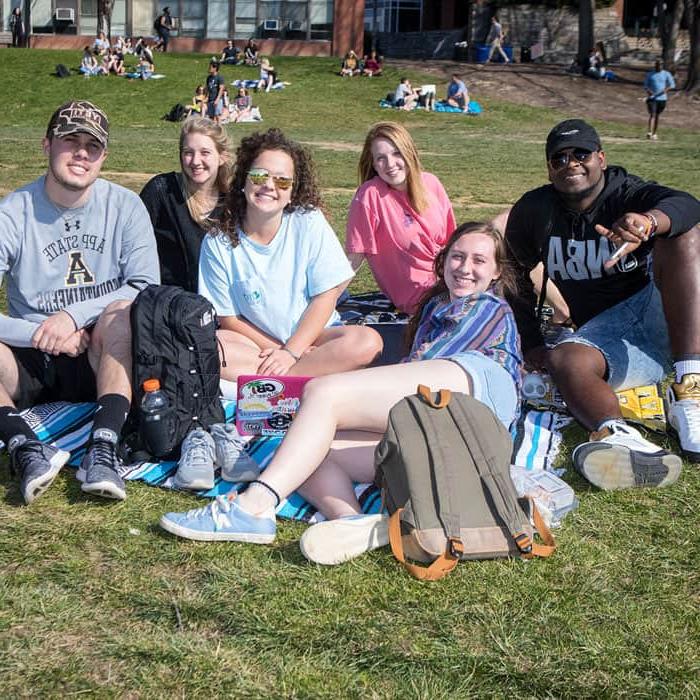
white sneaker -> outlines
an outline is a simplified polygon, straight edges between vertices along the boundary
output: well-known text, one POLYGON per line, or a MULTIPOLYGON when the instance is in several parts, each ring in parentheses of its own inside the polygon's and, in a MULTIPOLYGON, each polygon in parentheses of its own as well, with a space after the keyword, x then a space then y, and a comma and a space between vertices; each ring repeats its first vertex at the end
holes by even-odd
POLYGON ((591 483, 601 489, 606 490, 653 486, 660 487, 674 483, 680 475, 682 464, 680 457, 670 453, 645 439, 639 432, 621 420, 610 427, 591 434, 591 441, 577 446, 571 456, 575 469, 591 483))
POLYGON ((347 561, 373 549, 389 545, 389 516, 384 513, 374 515, 356 515, 318 523, 308 528, 300 539, 300 549, 307 559, 318 564, 335 565, 347 561))
POLYGON ((700 462, 700 374, 685 374, 680 383, 674 383, 667 389, 667 415, 669 428, 677 435, 683 455, 691 462, 700 462))

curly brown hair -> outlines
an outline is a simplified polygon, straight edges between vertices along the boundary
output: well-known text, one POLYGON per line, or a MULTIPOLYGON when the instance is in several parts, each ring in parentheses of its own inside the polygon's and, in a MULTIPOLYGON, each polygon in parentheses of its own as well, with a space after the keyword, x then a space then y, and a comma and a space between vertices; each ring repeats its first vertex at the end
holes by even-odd
POLYGON ((247 204, 244 192, 245 181, 247 174, 256 158, 264 151, 281 151, 290 156, 294 165, 293 183, 290 202, 284 211, 320 209, 322 207, 322 198, 311 153, 299 143, 288 138, 278 128, 272 128, 263 133, 257 132, 242 139, 236 151, 236 159, 233 178, 220 224, 222 230, 230 240, 234 248, 239 242, 238 229, 243 227, 246 214, 247 204))
POLYGON ((502 232, 490 223, 478 222, 465 222, 455 229, 447 243, 435 258, 433 266, 437 282, 424 293, 419 302, 416 311, 409 321, 406 332, 405 341, 407 349, 411 348, 425 308, 436 296, 449 293, 444 278, 444 272, 445 262, 452 248, 463 236, 473 234, 481 234, 490 237, 494 243, 496 264, 499 272, 499 278, 493 281, 491 288, 498 296, 513 295, 517 294, 517 281, 515 273, 509 262, 505 240, 502 232))

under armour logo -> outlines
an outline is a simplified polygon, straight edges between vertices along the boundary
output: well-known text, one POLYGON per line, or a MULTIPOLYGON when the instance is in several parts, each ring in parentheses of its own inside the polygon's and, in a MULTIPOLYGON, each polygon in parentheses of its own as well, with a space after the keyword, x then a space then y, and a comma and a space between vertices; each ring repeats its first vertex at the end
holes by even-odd
POLYGON ((72 227, 76 230, 80 230, 80 220, 75 220, 74 224, 69 221, 64 221, 65 230, 66 232, 70 232, 72 227))

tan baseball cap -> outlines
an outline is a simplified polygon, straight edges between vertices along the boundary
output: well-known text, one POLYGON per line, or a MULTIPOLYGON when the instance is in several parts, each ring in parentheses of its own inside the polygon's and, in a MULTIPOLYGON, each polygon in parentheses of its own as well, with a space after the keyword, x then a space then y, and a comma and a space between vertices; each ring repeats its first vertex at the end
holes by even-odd
POLYGON ((47 137, 63 138, 76 133, 87 133, 96 138, 105 149, 108 143, 109 123, 106 114, 99 107, 88 101, 71 101, 60 106, 51 117, 47 130, 47 137))

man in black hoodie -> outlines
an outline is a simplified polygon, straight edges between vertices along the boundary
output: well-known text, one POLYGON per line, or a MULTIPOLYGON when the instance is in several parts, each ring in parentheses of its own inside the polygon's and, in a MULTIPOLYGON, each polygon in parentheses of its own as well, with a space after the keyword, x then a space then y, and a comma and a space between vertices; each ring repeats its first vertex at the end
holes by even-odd
POLYGON ((676 379, 667 392, 668 423, 678 435, 683 454, 692 461, 700 461, 700 226, 700 203, 689 194, 644 181, 615 166, 608 166, 597 131, 583 120, 575 119, 561 122, 547 135, 546 154, 550 184, 528 192, 515 204, 509 216, 506 237, 512 259, 521 279, 521 295, 511 300, 529 368, 549 370, 572 414, 591 432, 590 441, 575 448, 572 458, 575 468, 591 482, 603 489, 667 485, 679 478, 681 459, 649 442, 623 420, 614 391, 660 381, 673 366, 676 379), (551 349, 545 347, 536 312, 537 303, 528 273, 539 261, 544 263, 546 276, 556 284, 568 304, 577 331, 551 349))

